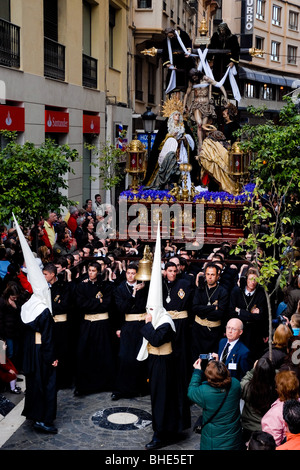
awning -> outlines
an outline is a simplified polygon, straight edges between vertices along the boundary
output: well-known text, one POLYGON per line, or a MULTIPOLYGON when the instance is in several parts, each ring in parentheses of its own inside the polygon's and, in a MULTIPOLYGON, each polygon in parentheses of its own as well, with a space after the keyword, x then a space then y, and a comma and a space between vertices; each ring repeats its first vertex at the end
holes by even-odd
POLYGON ((246 79, 263 83, 267 83, 276 85, 281 86, 286 86, 292 88, 296 88, 300 83, 300 79, 285 76, 268 73, 264 73, 259 71, 250 69, 245 67, 239 67, 239 79, 246 79))

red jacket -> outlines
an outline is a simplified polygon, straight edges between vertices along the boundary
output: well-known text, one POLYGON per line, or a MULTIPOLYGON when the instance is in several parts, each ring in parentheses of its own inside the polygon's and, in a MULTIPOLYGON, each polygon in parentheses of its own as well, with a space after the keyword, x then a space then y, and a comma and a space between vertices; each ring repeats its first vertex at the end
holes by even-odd
POLYGON ((277 447, 276 450, 300 450, 300 433, 298 434, 292 434, 289 432, 288 431, 286 435, 287 437, 287 441, 283 444, 277 447))

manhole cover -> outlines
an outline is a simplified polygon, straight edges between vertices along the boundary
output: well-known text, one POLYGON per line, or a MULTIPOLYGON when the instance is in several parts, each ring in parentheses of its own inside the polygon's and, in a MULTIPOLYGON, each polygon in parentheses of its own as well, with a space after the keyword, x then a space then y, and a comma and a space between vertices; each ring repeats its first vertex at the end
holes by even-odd
POLYGON ((130 413, 119 412, 117 413, 113 413, 107 417, 108 421, 115 424, 132 424, 138 421, 138 419, 139 419, 137 415, 130 413))
POLYGON ((152 418, 151 414, 143 410, 138 409, 134 408, 118 407, 113 407, 111 408, 103 409, 98 411, 92 416, 92 420, 94 424, 102 428, 113 430, 135 430, 147 427, 152 423, 152 418))

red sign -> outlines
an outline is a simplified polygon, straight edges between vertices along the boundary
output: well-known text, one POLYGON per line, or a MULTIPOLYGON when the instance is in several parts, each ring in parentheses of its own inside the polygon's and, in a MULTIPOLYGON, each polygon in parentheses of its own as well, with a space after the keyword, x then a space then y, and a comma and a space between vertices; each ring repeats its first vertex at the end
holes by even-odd
POLYGON ((0 129, 3 130, 15 131, 24 132, 25 128, 25 108, 13 106, 0 105, 0 129))
POLYGON ((89 133, 96 134, 100 134, 100 116, 90 115, 83 114, 83 133, 89 133))
POLYGON ((50 133, 68 133, 69 131, 69 114, 65 112, 61 112, 48 110, 45 110, 45 132, 50 133))

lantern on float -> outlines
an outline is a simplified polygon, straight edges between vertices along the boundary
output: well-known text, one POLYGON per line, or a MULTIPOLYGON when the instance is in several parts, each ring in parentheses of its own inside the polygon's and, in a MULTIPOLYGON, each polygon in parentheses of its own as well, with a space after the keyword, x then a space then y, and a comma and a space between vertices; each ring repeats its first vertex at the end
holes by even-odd
POLYGON ((131 191, 135 193, 138 192, 139 182, 140 177, 145 174, 146 169, 146 165, 145 160, 146 150, 145 145, 141 142, 135 137, 130 143, 126 150, 127 154, 126 168, 125 171, 131 175, 132 179, 130 187, 131 191))
POLYGON ((229 172, 231 176, 235 181, 236 185, 236 194, 240 194, 239 193, 248 179, 248 154, 243 152, 240 147, 238 140, 232 146, 229 152, 229 165, 230 167, 229 172))

